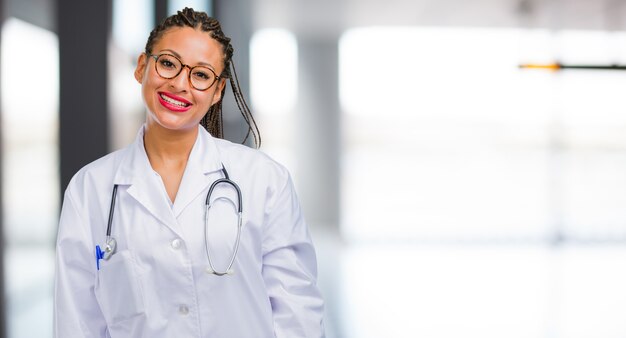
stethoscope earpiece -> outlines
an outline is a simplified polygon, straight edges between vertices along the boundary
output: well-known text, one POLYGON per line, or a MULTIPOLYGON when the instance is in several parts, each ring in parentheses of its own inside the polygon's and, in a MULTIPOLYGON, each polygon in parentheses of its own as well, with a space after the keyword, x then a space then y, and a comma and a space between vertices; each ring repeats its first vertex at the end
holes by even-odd
POLYGON ((212 268, 211 267, 207 267, 205 271, 206 271, 207 274, 211 274, 219 276, 230 275, 234 275, 234 269, 229 269, 224 272, 220 272, 216 271, 212 268))

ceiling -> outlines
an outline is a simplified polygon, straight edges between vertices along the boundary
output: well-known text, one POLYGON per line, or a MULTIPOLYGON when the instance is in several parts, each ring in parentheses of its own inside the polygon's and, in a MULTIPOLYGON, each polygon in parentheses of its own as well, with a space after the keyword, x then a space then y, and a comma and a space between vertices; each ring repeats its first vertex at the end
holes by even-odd
POLYGON ((366 26, 461 26, 484 27, 519 27, 561 29, 626 30, 626 0, 620 0, 341 0, 248 0, 253 2, 254 19, 257 28, 274 27, 283 27, 305 35, 337 35, 347 28, 366 26))
MULTIPOLYGON (((243 19, 251 12, 253 29, 272 27, 288 28, 299 35, 337 36, 347 29, 355 27, 372 26, 458 26, 485 27, 519 27, 561 29, 626 30, 626 0, 237 0, 239 9, 244 9, 243 19)), ((5 16, 13 16, 54 31, 54 13, 56 0, 1 0, 5 16)), ((233 0, 221 0, 233 5, 233 0)), ((220 0, 213 0, 214 4, 220 0)))

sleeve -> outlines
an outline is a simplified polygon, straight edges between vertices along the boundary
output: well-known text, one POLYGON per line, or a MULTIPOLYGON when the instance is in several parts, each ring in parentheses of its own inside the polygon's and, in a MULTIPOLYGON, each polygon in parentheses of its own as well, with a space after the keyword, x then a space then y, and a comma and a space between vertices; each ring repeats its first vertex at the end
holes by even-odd
POLYGON ((316 284, 317 272, 315 251, 297 199, 291 180, 287 174, 286 182, 276 193, 273 201, 268 204, 263 245, 263 275, 269 295, 273 313, 275 334, 277 338, 313 337, 317 338, 325 336, 323 322, 323 299, 316 284))
POLYGON ((87 338, 96 337, 100 338, 107 337, 105 321, 95 297, 94 289, 96 269, 95 255, 91 237, 87 228, 88 222, 80 213, 77 206, 68 190, 66 191, 60 218, 56 249, 56 261, 54 291, 54 338, 69 338, 76 337, 87 338))

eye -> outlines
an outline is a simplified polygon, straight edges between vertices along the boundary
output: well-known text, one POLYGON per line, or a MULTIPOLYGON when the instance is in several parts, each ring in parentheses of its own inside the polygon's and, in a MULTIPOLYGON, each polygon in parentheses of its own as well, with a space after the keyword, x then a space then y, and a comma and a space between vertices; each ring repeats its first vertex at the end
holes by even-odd
POLYGON ((195 72, 194 75, 196 78, 204 80, 207 80, 209 77, 206 73, 202 72, 195 72))
POLYGON ((169 60, 165 59, 163 60, 161 60, 160 63, 163 67, 168 68, 175 68, 175 64, 169 60))
POLYGON ((159 66, 164 69, 175 69, 179 68, 179 64, 181 64, 175 59, 167 55, 161 55, 158 59, 159 66))
POLYGON ((197 68, 193 70, 192 76, 196 79, 202 81, 211 81, 214 76, 209 70, 199 69, 198 70, 197 68))

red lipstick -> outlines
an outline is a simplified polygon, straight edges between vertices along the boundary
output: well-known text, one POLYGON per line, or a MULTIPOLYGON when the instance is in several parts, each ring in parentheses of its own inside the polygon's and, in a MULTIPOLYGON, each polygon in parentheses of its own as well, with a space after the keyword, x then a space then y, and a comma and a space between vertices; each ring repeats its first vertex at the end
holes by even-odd
POLYGON ((169 93, 162 92, 158 92, 158 97, 160 104, 169 110, 176 112, 184 112, 190 109, 192 105, 190 102, 183 98, 169 93))

